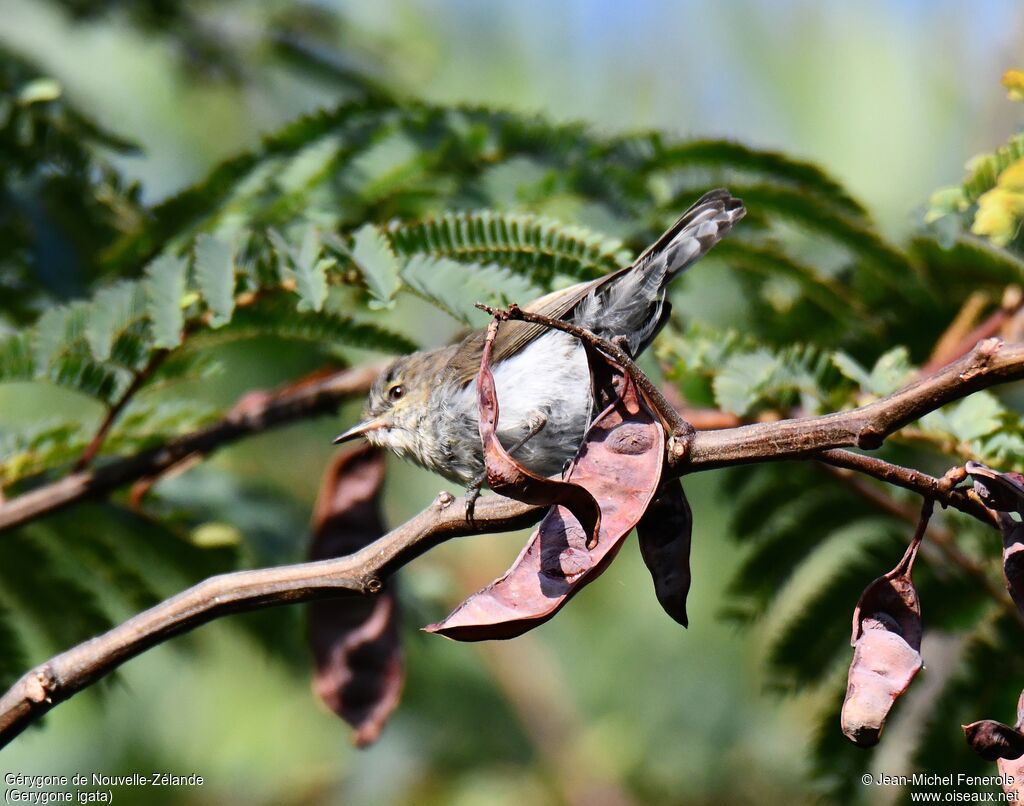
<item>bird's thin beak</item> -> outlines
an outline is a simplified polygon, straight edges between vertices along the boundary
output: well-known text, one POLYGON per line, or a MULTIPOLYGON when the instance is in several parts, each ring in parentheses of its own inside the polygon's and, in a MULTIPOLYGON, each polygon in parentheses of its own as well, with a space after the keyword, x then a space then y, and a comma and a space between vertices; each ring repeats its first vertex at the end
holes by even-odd
POLYGON ((369 432, 388 427, 387 421, 381 417, 377 417, 357 424, 341 434, 333 440, 333 444, 339 444, 365 435, 369 432))

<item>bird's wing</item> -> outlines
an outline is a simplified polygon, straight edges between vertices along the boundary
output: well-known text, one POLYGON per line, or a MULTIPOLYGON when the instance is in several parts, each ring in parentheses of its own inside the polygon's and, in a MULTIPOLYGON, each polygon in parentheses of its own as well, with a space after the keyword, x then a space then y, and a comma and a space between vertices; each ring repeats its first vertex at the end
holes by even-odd
MULTIPOLYGON (((565 318, 594 287, 614 275, 582 283, 543 296, 522 307, 526 310, 557 319, 565 318)), ((507 321, 501 323, 491 350, 491 361, 492 365, 516 354, 531 341, 547 329, 541 325, 518 321, 507 321)), ((485 338, 485 331, 474 331, 465 337, 459 349, 447 368, 457 383, 464 385, 476 377, 480 367, 480 360, 485 338)))
MULTIPOLYGON (((696 215, 700 215, 712 203, 738 203, 726 189, 716 189, 707 193, 680 215, 676 222, 670 227, 631 264, 603 277, 549 293, 522 307, 526 310, 557 319, 567 318, 583 299, 593 292, 646 262, 668 246, 682 230, 689 226, 696 215)), ((547 329, 541 325, 516 321, 502 322, 492 348, 491 363, 495 364, 517 353, 527 344, 547 329)), ((474 331, 465 338, 446 370, 461 385, 467 384, 477 375, 485 337, 485 331, 474 331)))

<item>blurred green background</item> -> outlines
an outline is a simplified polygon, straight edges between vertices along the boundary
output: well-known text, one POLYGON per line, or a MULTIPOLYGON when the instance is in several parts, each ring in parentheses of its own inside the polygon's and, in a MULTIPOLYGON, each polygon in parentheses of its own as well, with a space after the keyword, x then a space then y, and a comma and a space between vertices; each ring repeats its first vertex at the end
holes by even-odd
MULTIPOLYGON (((696 517, 690 628, 684 632, 660 612, 638 554, 632 547, 555 620, 514 643, 462 645, 415 631, 506 568, 522 543, 522 534, 454 541, 430 553, 404 571, 409 676, 403 703, 377 745, 361 752, 350 747, 347 727, 313 700, 299 609, 215 623, 134 660, 102 691, 78 695, 2 753, 0 771, 202 774, 202 788, 117 791, 117 802, 248 803, 801 803, 815 799, 807 780, 810 702, 766 691, 757 629, 740 633, 720 619, 724 584, 739 559, 724 530, 730 495, 714 473, 687 482, 696 517), (240 627, 251 619, 269 618, 292 639, 271 653, 240 627)), ((816 2, 812 0, 745 2, 381 0, 315 4, 337 24, 324 30, 322 47, 342 64, 364 71, 410 97, 503 106, 592 123, 600 132, 655 128, 679 135, 726 136, 820 162, 866 203, 886 235, 903 236, 933 188, 958 181, 965 157, 1003 140, 1020 123, 996 87, 1000 73, 1018 58, 1024 33, 1024 8, 1013 2, 816 2)), ((288 12, 287 2, 195 3, 205 37, 232 48, 234 64, 210 65, 156 25, 138 25, 127 2, 89 20, 73 19, 76 2, 2 0, 0 42, 36 61, 103 125, 141 144, 141 155, 114 158, 121 171, 142 181, 148 202, 167 196, 199 178, 218 160, 258 143, 259 135, 345 94, 336 84, 269 56, 262 34, 272 16, 288 12)), ((230 468, 244 489, 245 511, 232 517, 254 565, 294 561, 305 554, 308 512, 340 422, 321 421, 266 435, 217 455, 210 466, 168 482, 171 494, 238 500, 217 469, 230 468)), ((244 390, 276 383, 308 362, 301 349, 263 342, 231 345, 226 373, 196 392, 226 402, 244 390)), ((444 484, 440 480, 394 461, 387 494, 388 520, 395 525, 423 507, 444 484)), ((5 421, 36 415, 40 406, 74 406, 76 401, 7 390, 0 400, 5 421)), ((707 315, 740 327, 738 301, 717 299, 707 315)), ((442 339, 453 326, 426 320, 415 327, 442 339)))

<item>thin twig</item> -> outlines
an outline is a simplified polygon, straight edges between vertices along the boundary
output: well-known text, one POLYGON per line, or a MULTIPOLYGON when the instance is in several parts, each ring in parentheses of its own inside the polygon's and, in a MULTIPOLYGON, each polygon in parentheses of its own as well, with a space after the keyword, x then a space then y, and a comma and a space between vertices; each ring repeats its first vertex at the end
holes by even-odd
POLYGON ((86 469, 91 463, 101 448, 108 434, 118 417, 132 400, 137 393, 170 354, 170 350, 159 350, 154 352, 147 364, 142 368, 134 373, 132 380, 121 396, 107 411, 102 421, 94 435, 73 467, 73 472, 78 472, 86 469))
MULTIPOLYGON (((989 596, 1003 609, 1014 614, 1018 621, 1024 624, 1024 618, 1009 597, 1004 587, 997 583, 982 565, 961 551, 952 532, 932 521, 928 527, 925 538, 948 561, 959 568, 964 573, 979 582, 989 596)), ((894 499, 882 490, 855 475, 853 471, 842 466, 822 463, 823 469, 850 489, 883 512, 912 524, 918 522, 919 513, 917 508, 894 499)))
POLYGON ((274 568, 242 571, 212 577, 134 617, 111 630, 50 659, 22 676, 0 699, 0 748, 49 710, 150 647, 221 616, 237 612, 352 593, 373 594, 382 590, 382 579, 438 543, 457 537, 489 531, 507 531, 527 526, 539 519, 545 510, 493 495, 478 500, 476 520, 466 521, 462 507, 452 505, 457 499, 443 492, 426 510, 365 548, 345 557, 274 568))
POLYGON ((167 443, 124 458, 113 460, 95 469, 74 473, 0 504, 0 532, 26 523, 88 498, 104 496, 139 479, 157 475, 192 454, 206 455, 219 448, 245 437, 308 418, 335 413, 343 401, 364 395, 381 370, 380 366, 375 365, 343 370, 308 385, 290 387, 281 393, 269 393, 245 407, 236 406, 222 419, 210 425, 172 440, 167 443))
POLYGON ((983 321, 972 328, 975 320, 987 300, 987 295, 983 292, 977 292, 969 296, 961 310, 936 344, 928 361, 920 370, 921 375, 929 374, 945 364, 962 356, 982 339, 999 335, 1007 323, 1020 312, 1024 303, 1024 294, 1019 286, 1011 285, 1005 289, 999 308, 983 321))
POLYGON ((945 481, 915 469, 903 467, 871 456, 867 456, 843 449, 830 449, 822 452, 814 457, 818 461, 837 467, 856 471, 886 482, 934 499, 945 506, 954 508, 977 519, 988 526, 999 526, 990 510, 968 496, 962 491, 949 486, 945 481))

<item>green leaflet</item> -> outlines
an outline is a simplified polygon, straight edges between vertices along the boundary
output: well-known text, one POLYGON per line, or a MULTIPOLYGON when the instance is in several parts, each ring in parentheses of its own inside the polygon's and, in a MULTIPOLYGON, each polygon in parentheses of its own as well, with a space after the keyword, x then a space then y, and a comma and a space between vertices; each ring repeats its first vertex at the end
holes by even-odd
POLYGON ((1016 134, 992 153, 979 155, 970 160, 967 167, 968 173, 962 183, 964 193, 969 201, 976 201, 978 197, 995 186, 1000 173, 1012 164, 1024 158, 1024 134, 1016 134))
POLYGON ((816 269, 793 258, 775 246, 753 243, 731 236, 716 246, 712 256, 725 261, 735 269, 775 278, 784 278, 795 283, 799 293, 828 315, 840 321, 844 321, 858 312, 859 304, 851 290, 835 280, 824 275, 816 269))
POLYGON ((336 261, 331 258, 320 259, 321 246, 318 232, 313 225, 309 225, 305 230, 295 266, 297 288, 300 298, 298 309, 302 311, 320 311, 327 296, 326 271, 335 265, 336 261))
POLYGON ((204 233, 197 236, 194 248, 195 255, 194 271, 197 284, 207 305, 213 314, 210 325, 215 328, 223 326, 229 322, 235 305, 234 291, 235 285, 233 251, 231 245, 219 239, 204 233))
POLYGON ((29 333, 22 332, 12 334, 0 339, 0 381, 28 380, 33 377, 35 369, 35 362, 29 333))
POLYGON ((181 343, 184 324, 184 315, 182 306, 186 291, 187 262, 182 258, 168 254, 164 254, 149 263, 145 270, 146 282, 147 312, 152 324, 154 339, 154 348, 173 349, 181 343))
POLYGON ((419 146, 402 130, 388 132, 353 160, 351 167, 353 188, 360 197, 370 201, 379 199, 394 191, 410 180, 422 174, 426 167, 419 146))
POLYGON ((85 336, 96 361, 102 362, 110 359, 115 340, 135 321, 142 316, 145 310, 145 293, 140 284, 132 282, 122 282, 114 286, 102 289, 94 296, 89 310, 85 336))
POLYGON ((0 543, 0 586, 4 601, 24 615, 42 634, 51 647, 65 648, 112 627, 112 620, 101 608, 95 594, 86 587, 86 582, 60 570, 59 542, 47 538, 47 527, 35 526, 6 533, 0 543), (39 595, 40 590, 46 592, 45 598, 39 595))
POLYGON ((0 484, 5 486, 48 468, 70 463, 79 457, 89 438, 79 423, 51 422, 44 421, 17 430, 11 429, 0 432, 0 484))
POLYGON ((730 189, 751 208, 759 212, 769 212, 786 219, 811 232, 816 232, 833 239, 876 270, 872 275, 885 285, 901 289, 901 277, 909 272, 909 262, 901 252, 883 240, 868 223, 839 210, 829 209, 801 192, 781 185, 761 184, 744 185, 734 184, 730 189))
POLYGON ((945 248, 935 239, 921 237, 913 239, 910 249, 912 256, 924 264, 933 284, 941 283, 943 287, 954 286, 964 289, 964 297, 968 290, 990 287, 1001 292, 1007 284, 1024 282, 1024 260, 1006 249, 998 248, 979 238, 971 236, 962 236, 953 243, 951 247, 945 248))
POLYGON ((995 396, 986 391, 981 391, 926 415, 921 421, 921 425, 924 430, 941 435, 947 435, 959 442, 970 442, 991 434, 1001 427, 1008 412, 995 396))
POLYGON ((304 227, 301 242, 298 248, 293 247, 281 234, 274 230, 267 232, 279 256, 293 271, 297 292, 300 298, 298 305, 298 311, 321 311, 327 296, 327 271, 336 265, 335 258, 321 258, 322 249, 319 232, 315 225, 310 223, 304 227))
POLYGON ((410 287, 458 320, 469 326, 480 327, 489 322, 489 315, 474 307, 477 302, 493 305, 504 306, 512 302, 525 303, 539 296, 541 291, 521 276, 499 266, 462 263, 445 258, 415 256, 407 262, 402 271, 402 277, 410 287))
POLYGON ((905 347, 900 346, 892 349, 880 356, 870 372, 866 370, 850 356, 842 352, 837 352, 832 355, 832 361, 842 374, 860 385, 862 390, 880 397, 891 394, 909 382, 914 368, 910 362, 909 353, 905 347))
POLYGON ((88 308, 84 303, 74 303, 67 305, 49 308, 41 315, 33 331, 34 362, 37 367, 44 368, 51 364, 61 353, 65 352, 68 346, 83 336, 87 325, 89 313, 88 308))
POLYGON ((333 310, 299 312, 291 299, 283 295, 267 297, 254 304, 237 309, 230 324, 216 331, 197 334, 193 339, 197 347, 260 335, 273 335, 281 338, 309 342, 327 347, 341 345, 399 354, 417 350, 417 345, 406 337, 370 321, 362 321, 333 310))
POLYGON ((835 374, 826 354, 811 346, 795 345, 776 352, 765 347, 731 350, 721 363, 706 366, 705 371, 712 375, 711 385, 717 405, 724 410, 744 417, 761 407, 789 408, 797 404, 810 413, 821 410, 830 399, 830 394, 836 384, 835 374))
POLYGON ((350 256, 362 275, 372 296, 371 307, 381 308, 390 306, 401 284, 398 260, 387 239, 375 225, 366 224, 354 233, 350 256))

